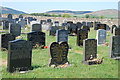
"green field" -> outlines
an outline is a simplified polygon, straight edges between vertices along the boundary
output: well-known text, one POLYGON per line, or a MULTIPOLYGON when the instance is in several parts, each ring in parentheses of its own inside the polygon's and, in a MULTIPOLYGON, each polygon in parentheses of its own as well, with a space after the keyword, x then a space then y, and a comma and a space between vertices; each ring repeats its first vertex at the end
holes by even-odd
MULTIPOLYGON (((109 58, 109 47, 105 45, 98 46, 98 58, 100 58, 104 57, 103 63, 98 65, 88 65, 82 64, 83 56, 83 48, 81 47, 76 46, 76 36, 69 36, 69 46, 73 49, 69 50, 68 57, 68 59, 71 65, 72 66, 70 66, 66 68, 52 68, 48 66, 50 58, 49 49, 43 49, 37 48, 39 49, 33 49, 32 54, 32 65, 34 69, 26 73, 8 73, 6 70, 7 67, 6 64, 4 64, 2 66, 2 71, 0 73, 2 73, 2 78, 118 78, 118 61, 109 58)), ((56 37, 48 35, 48 32, 44 32, 46 33, 46 46, 49 46, 51 42, 55 42, 56 41, 56 37)), ((7 56, 8 52, 6 51, 2 51, 1 53, 0 51, 0 55, 2 55, 2 61, 4 61, 4 63, 7 61, 7 56)), ((91 30, 89 33, 89 39, 94 38, 96 38, 96 31, 92 30, 94 29, 92 27, 91 30)), ((107 40, 105 41, 109 42, 110 40, 110 36, 111 36, 110 32, 107 32, 107 40)), ((23 39, 26 39, 26 35, 24 34, 22 34, 23 39)))

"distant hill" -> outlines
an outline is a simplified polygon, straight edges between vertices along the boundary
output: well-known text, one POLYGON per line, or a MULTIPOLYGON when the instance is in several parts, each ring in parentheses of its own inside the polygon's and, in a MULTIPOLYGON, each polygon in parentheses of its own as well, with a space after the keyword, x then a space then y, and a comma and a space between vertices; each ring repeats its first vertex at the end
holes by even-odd
POLYGON ((52 11, 48 11, 44 13, 55 14, 62 14, 66 13, 71 14, 80 14, 91 13, 93 11, 76 11, 64 10, 54 10, 52 11))
POLYGON ((104 9, 106 10, 101 10, 90 13, 85 13, 87 14, 97 16, 114 16, 115 17, 116 16, 117 18, 118 14, 118 10, 116 9, 104 9))
POLYGON ((2 14, 27 14, 25 12, 16 10, 9 8, 0 6, 1 11, 2 9, 2 14))

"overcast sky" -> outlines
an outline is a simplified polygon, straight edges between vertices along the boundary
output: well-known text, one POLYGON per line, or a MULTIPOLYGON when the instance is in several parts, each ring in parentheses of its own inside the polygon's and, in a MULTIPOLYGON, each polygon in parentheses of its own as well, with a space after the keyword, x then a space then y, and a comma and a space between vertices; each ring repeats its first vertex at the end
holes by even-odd
POLYGON ((82 1, 78 1, 74 0, 74 2, 70 0, 70 2, 64 1, 63 3, 63 0, 60 0, 58 3, 57 0, 55 1, 52 0, 47 2, 47 0, 38 1, 34 0, 29 0, 29 2, 26 0, 24 3, 23 0, 16 0, 18 1, 14 0, 15 1, 9 0, 9 2, 4 0, 3 1, 1 4, 2 6, 11 8, 22 11, 29 13, 40 13, 52 10, 67 10, 82 11, 87 11, 85 10, 94 11, 106 9, 118 9, 118 4, 117 0, 113 2, 114 1, 109 0, 109 3, 108 1, 107 3, 108 0, 105 0, 105 2, 101 1, 102 2, 89 2, 91 1, 87 2, 82 2, 83 0, 82 1), (43 1, 45 2, 42 2, 43 1))

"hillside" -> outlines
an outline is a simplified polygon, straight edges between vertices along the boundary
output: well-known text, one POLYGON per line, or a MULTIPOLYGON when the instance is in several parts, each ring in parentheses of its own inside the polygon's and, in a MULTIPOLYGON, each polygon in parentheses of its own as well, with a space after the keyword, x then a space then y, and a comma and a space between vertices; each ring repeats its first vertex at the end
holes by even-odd
POLYGON ((2 14, 27 14, 25 12, 16 10, 9 8, 0 6, 1 11, 2 9, 2 14))
POLYGON ((118 10, 116 9, 107 9, 105 10, 101 10, 90 13, 88 13, 86 14, 97 16, 112 16, 117 17, 118 13, 118 10))
POLYGON ((44 13, 55 14, 62 14, 66 13, 71 14, 80 14, 91 13, 93 11, 76 11, 64 10, 51 10, 53 11, 48 11, 44 13))

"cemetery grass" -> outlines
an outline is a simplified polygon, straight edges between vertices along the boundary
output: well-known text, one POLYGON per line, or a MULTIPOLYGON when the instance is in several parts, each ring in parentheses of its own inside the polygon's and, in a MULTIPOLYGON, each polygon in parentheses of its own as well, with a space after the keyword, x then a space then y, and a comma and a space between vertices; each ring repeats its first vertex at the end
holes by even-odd
MULTIPOLYGON (((89 65, 82 64, 83 56, 83 48, 81 47, 76 46, 76 36, 69 36, 69 46, 72 48, 69 50, 68 59, 71 65, 69 67, 65 68, 52 68, 48 66, 48 65, 50 61, 49 47, 48 49, 44 49, 36 48, 38 49, 33 49, 32 54, 32 64, 33 70, 29 71, 30 72, 24 73, 23 74, 16 72, 18 73, 9 73, 6 71, 7 67, 6 63, 1 65, 2 67, 2 71, 1 69, 0 73, 2 73, 2 78, 118 78, 118 61, 109 58, 109 47, 104 45, 98 46, 98 58, 103 58, 104 56, 103 63, 98 65, 93 65, 89 66, 89 65)), ((52 42, 56 41, 56 37, 47 35, 50 33, 46 32, 46 46, 49 46, 51 42, 52 42)), ((7 60, 7 51, 2 51, 1 53, 0 51, 0 55, 2 55, 2 62, 8 61, 7 60)), ((96 38, 96 30, 95 32, 92 28, 91 31, 89 33, 89 38, 96 38)), ((111 34, 109 33, 111 32, 107 32, 107 43, 109 43, 111 34)), ((26 34, 22 34, 22 38, 26 40, 26 34)))

